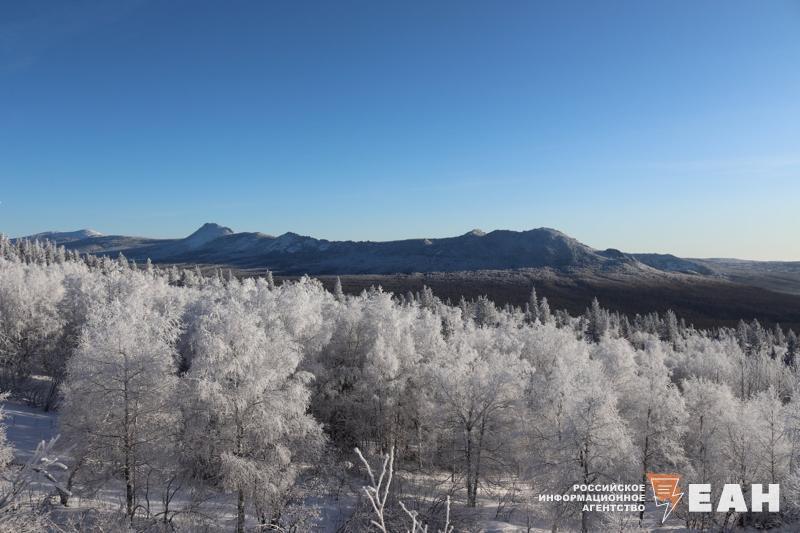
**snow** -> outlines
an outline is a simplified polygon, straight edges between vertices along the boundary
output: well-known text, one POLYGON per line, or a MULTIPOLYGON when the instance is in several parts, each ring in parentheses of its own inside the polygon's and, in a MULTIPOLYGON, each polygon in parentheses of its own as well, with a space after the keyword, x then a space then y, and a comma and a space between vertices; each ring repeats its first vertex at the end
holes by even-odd
POLYGON ((7 401, 2 403, 6 416, 5 422, 8 440, 13 444, 15 452, 15 461, 24 462, 30 457, 40 442, 49 440, 58 435, 58 422, 57 415, 53 412, 46 413, 41 410, 16 401, 7 401))
POLYGON ((27 236, 19 237, 19 239, 26 239, 31 241, 38 240, 49 240, 58 243, 67 242, 91 238, 105 236, 101 233, 92 229, 79 229, 81 230, 63 232, 55 231, 47 231, 27 236))
POLYGON ((211 241, 224 236, 231 235, 235 232, 229 228, 213 223, 206 223, 201 227, 182 241, 182 243, 190 248, 197 248, 211 241))
MULTIPOLYGON (((15 400, 7 400, 0 404, 6 415, 5 421, 7 436, 14 449, 14 463, 24 463, 30 458, 41 440, 49 440, 59 435, 59 415, 55 412, 44 412, 40 409, 15 400)), ((319 521, 314 530, 323 533, 334 533, 349 516, 356 501, 355 494, 359 487, 348 483, 339 494, 308 497, 306 503, 319 509, 319 521)), ((118 511, 125 506, 124 487, 121 482, 109 481, 91 497, 82 497, 79 489, 71 500, 69 508, 57 508, 56 512, 63 518, 79 516, 89 510, 97 510, 109 513, 118 511)), ((213 529, 230 530, 235 527, 236 515, 236 505, 234 497, 229 494, 212 494, 201 503, 202 516, 212 517, 213 529)), ((184 492, 177 495, 170 505, 173 510, 190 505, 189 495, 184 492)), ((154 495, 150 505, 152 513, 159 513, 163 508, 154 490, 154 495)), ((42 484, 37 484, 36 490, 43 494, 50 491, 42 484)), ((71 462, 68 453, 58 457, 69 466, 71 462)), ((196 520, 200 518, 187 516, 183 520, 196 520)), ((60 472, 53 472, 56 478, 61 478, 60 472)))

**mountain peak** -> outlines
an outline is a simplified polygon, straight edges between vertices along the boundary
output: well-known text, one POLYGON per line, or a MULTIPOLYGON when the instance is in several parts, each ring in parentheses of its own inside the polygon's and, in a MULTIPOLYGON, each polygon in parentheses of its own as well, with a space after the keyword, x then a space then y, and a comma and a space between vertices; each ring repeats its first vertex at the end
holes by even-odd
POLYGON ((234 234, 233 230, 227 227, 214 223, 205 223, 197 230, 183 240, 185 244, 192 248, 201 246, 206 243, 221 237, 234 234))
POLYGON ((216 223, 208 222, 202 225, 199 229, 195 231, 195 234, 204 231, 224 231, 228 233, 233 233, 233 230, 228 227, 222 226, 216 223))
POLYGON ((486 235, 486 231, 485 233, 482 229, 475 228, 465 234, 465 236, 469 236, 482 237, 486 235))
POLYGON ((534 232, 542 234, 548 235, 554 238, 563 238, 567 239, 574 240, 571 236, 568 235, 563 232, 553 228, 547 227, 541 227, 535 229, 529 230, 528 233, 534 232))

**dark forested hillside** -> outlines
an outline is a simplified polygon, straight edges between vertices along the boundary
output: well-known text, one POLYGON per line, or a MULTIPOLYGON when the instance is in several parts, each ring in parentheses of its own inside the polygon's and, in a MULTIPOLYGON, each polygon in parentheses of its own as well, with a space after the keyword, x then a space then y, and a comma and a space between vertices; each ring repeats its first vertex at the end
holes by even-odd
MULTIPOLYGON (((616 274, 598 276, 583 272, 562 274, 551 271, 528 270, 524 271, 494 271, 373 276, 340 276, 345 292, 356 294, 372 286, 380 286, 397 293, 420 291, 423 286, 431 287, 438 296, 456 303, 462 296, 470 300, 484 294, 500 305, 524 305, 532 285, 549 298, 555 307, 566 309, 572 313, 580 313, 596 296, 608 308, 631 315, 671 309, 698 327, 734 326, 740 319, 748 320, 757 319, 766 324, 778 324, 800 330, 800 296, 776 292, 755 286, 695 276, 654 274, 646 278, 616 274)), ((336 277, 320 276, 326 286, 332 287, 336 277)))

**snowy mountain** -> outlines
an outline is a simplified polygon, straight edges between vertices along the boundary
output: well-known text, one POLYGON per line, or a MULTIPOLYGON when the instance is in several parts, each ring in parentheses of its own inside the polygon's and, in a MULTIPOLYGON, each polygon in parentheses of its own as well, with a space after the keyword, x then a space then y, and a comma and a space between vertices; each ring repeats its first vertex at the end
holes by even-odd
POLYGON ((329 241, 289 232, 278 236, 261 233, 236 233, 227 227, 208 222, 188 237, 181 239, 152 239, 122 236, 106 236, 85 229, 77 232, 40 234, 29 238, 49 238, 72 249, 87 253, 114 254, 121 252, 130 258, 141 260, 149 258, 156 262, 220 264, 242 268, 269 268, 281 274, 379 274, 425 272, 444 272, 532 268, 571 269, 655 269, 664 271, 707 274, 712 271, 698 263, 671 256, 659 256, 652 254, 628 254, 614 249, 596 250, 555 229, 541 228, 524 231, 497 230, 486 233, 478 229, 456 237, 429 239, 425 238, 383 242, 361 241, 329 241))
POLYGON ((36 234, 25 237, 24 238, 32 241, 39 240, 48 240, 60 244, 91 238, 100 237, 104 234, 91 229, 82 229, 70 232, 63 232, 49 231, 36 234))
POLYGON ((524 305, 532 284, 546 293, 552 304, 579 314, 595 295, 608 306, 632 314, 671 309, 704 328, 735 324, 740 317, 760 317, 767 321, 800 326, 800 263, 747 261, 723 259, 687 259, 668 254, 627 253, 617 249, 595 249, 559 231, 547 227, 525 231, 498 230, 489 232, 474 230, 456 237, 411 239, 385 242, 329 241, 289 232, 277 236, 256 232, 238 232, 210 222, 183 239, 160 239, 91 233, 80 239, 81 232, 39 234, 40 239, 52 236, 68 248, 85 253, 114 256, 120 253, 141 263, 148 258, 160 264, 217 265, 248 273, 262 273, 269 268, 277 275, 290 276, 310 274, 330 284, 333 276, 341 276, 347 292, 357 293, 374 285, 402 294, 429 286, 440 296, 455 301, 488 295, 496 302, 524 305))
POLYGON ((104 234, 91 230, 40 233, 27 239, 48 239, 84 253, 115 255, 119 253, 140 261, 149 258, 158 263, 193 263, 221 265, 243 269, 270 269, 282 275, 376 275, 494 270, 547 269, 563 273, 623 273, 647 277, 659 273, 678 274, 734 281, 775 291, 800 294, 800 263, 707 259, 687 259, 668 254, 628 253, 612 248, 604 250, 595 249, 555 229, 541 228, 524 231, 495 230, 487 233, 477 229, 456 237, 411 239, 385 242, 361 241, 330 241, 289 232, 278 236, 257 232, 234 232, 231 228, 208 222, 183 239, 158 239, 104 234))
POLYGON ((206 223, 196 231, 184 239, 183 238, 183 243, 187 248, 194 249, 198 248, 211 241, 235 233, 230 228, 221 226, 214 223, 206 223))
POLYGON ((367 274, 549 267, 558 268, 573 266, 606 263, 609 259, 594 253, 592 249, 554 230, 540 229, 525 232, 496 231, 486 234, 471 232, 458 237, 438 239, 413 239, 400 241, 378 242, 328 241, 289 232, 276 237, 257 233, 232 234, 214 240, 199 248, 158 257, 159 260, 224 264, 245 268, 269 267, 278 273, 289 274, 367 274))

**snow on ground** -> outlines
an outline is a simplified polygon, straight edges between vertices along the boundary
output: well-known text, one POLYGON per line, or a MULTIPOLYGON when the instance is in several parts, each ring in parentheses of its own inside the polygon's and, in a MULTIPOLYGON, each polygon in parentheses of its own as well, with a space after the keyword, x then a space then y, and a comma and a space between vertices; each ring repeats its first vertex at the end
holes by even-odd
MULTIPOLYGON (((58 415, 54 412, 46 412, 17 401, 10 400, 2 403, 6 415, 7 435, 15 450, 15 462, 27 461, 42 440, 48 440, 58 435, 58 415)), ((482 493, 477 513, 479 526, 471 530, 487 533, 547 533, 551 531, 550 525, 543 520, 537 518, 536 507, 545 504, 535 503, 530 514, 532 519, 529 527, 528 522, 529 515, 520 507, 497 513, 499 494, 491 495, 482 493)), ((313 497, 309 503, 316 506, 320 513, 320 521, 314 531, 333 532, 349 515, 355 502, 354 491, 359 487, 348 487, 340 495, 325 498, 313 497)), ((402 484, 401 494, 405 494, 407 503, 411 498, 410 494, 423 495, 428 499, 447 491, 448 481, 439 476, 401 472, 397 477, 397 482, 402 484)), ((121 509, 124 504, 124 494, 121 487, 112 484, 91 498, 82 498, 78 495, 73 499, 71 513, 77 513, 89 508, 99 508, 111 511, 121 509)), ((205 514, 216 516, 216 524, 221 530, 229 529, 235 518, 234 501, 223 494, 210 499, 203 504, 205 514)), ((648 507, 644 531, 663 533, 675 533, 686 531, 679 519, 669 520, 667 524, 660 526, 658 518, 660 511, 648 507)), ((177 507, 188 503, 185 498, 178 498, 170 505, 177 507)), ((467 511, 454 503, 453 512, 456 516, 467 511)), ((154 512, 158 512, 159 502, 153 501, 154 512)), ((570 531, 570 527, 562 527, 559 531, 570 531)))
POLYGON ((47 441, 58 435, 58 421, 56 413, 52 412, 46 413, 40 409, 15 401, 7 401, 2 403, 5 414, 6 431, 8 439, 14 447, 16 462, 25 462, 35 450, 38 444, 43 440, 47 441))
MULTIPOLYGON (((1 403, 4 413, 7 436, 14 449, 14 461, 19 464, 27 462, 41 441, 48 441, 58 435, 58 415, 54 412, 45 412, 40 409, 15 400, 8 400, 1 403)), ((110 481, 101 489, 90 497, 81 496, 80 486, 70 501, 70 507, 66 509, 59 507, 55 510, 61 517, 75 517, 90 509, 114 512, 123 509, 125 504, 124 488, 119 481, 110 481)), ((352 511, 355 500, 351 487, 347 487, 341 494, 323 498, 314 498, 308 502, 319 509, 320 523, 313 530, 325 533, 335 531, 352 511)), ((207 521, 197 530, 220 531, 230 531, 234 527, 236 515, 235 499, 231 495, 221 494, 213 494, 203 501, 200 510, 203 516, 211 518, 211 526, 207 521)), ((185 508, 191 504, 187 494, 178 494, 170 505, 171 509, 185 508)), ((41 497, 51 492, 44 484, 33 484, 31 497, 41 497)), ((152 513, 159 513, 163 509, 155 489, 150 504, 152 513)), ((69 465, 69 454, 58 456, 69 465)), ((52 471, 57 479, 62 475, 59 471, 52 471)))

